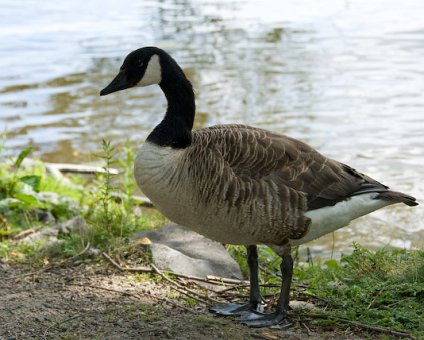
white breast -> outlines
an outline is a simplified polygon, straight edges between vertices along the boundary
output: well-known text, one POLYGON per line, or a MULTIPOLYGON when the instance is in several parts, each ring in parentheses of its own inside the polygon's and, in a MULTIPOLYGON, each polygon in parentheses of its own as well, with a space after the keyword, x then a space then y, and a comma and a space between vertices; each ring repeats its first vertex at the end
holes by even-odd
POLYGON ((180 206, 178 196, 183 194, 181 191, 180 179, 177 177, 179 160, 182 151, 178 149, 173 149, 169 147, 161 147, 146 141, 140 149, 135 161, 134 170, 135 179, 138 185, 145 195, 149 197, 158 209, 167 217, 178 223, 180 212, 180 206))
POLYGON ((393 202, 376 199, 375 198, 379 193, 368 193, 354 196, 333 206, 318 209, 307 212, 305 215, 310 218, 312 222, 308 233, 303 238, 295 240, 290 240, 291 245, 299 245, 313 240, 348 225, 352 220, 393 203, 393 202))
POLYGON ((171 220, 179 224, 190 228, 204 235, 216 240, 220 231, 218 226, 210 220, 210 211, 204 206, 199 206, 199 201, 194 198, 196 189, 188 176, 184 160, 185 149, 176 149, 169 147, 163 147, 147 142, 141 148, 135 161, 135 177, 137 182, 143 193, 151 199, 157 209, 164 215, 171 220))

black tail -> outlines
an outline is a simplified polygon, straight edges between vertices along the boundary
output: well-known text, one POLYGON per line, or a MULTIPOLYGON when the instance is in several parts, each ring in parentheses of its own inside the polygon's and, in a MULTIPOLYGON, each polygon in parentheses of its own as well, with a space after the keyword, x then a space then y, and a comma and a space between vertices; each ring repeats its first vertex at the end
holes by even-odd
POLYGON ((407 195, 403 193, 391 191, 385 191, 387 192, 382 192, 375 198, 378 199, 389 201, 393 201, 406 204, 406 205, 410 206, 414 206, 418 205, 415 198, 411 196, 407 195))

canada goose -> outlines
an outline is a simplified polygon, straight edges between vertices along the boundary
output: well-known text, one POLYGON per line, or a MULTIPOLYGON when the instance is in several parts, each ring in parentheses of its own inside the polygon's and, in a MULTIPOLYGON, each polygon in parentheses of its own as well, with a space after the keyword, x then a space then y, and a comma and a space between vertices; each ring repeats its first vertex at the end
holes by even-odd
POLYGON ((165 216, 178 223, 221 243, 245 245, 247 249, 250 274, 250 300, 245 304, 229 304, 212 308, 212 312, 225 315, 238 315, 244 323, 254 328, 281 323, 289 324, 286 317, 289 306, 289 293, 293 268, 293 260, 290 253, 291 246, 307 242, 345 226, 354 219, 391 204, 402 203, 411 206, 417 205, 414 198, 405 194, 392 191, 386 186, 346 165, 325 157, 303 142, 269 131, 244 125, 219 125, 192 131, 195 109, 195 101, 192 86, 175 60, 163 50, 155 47, 145 47, 131 52, 125 59, 118 74, 108 86, 101 91, 100 96, 132 87, 158 84, 166 96, 168 107, 164 118, 149 135, 141 148, 135 161, 135 178, 141 189, 165 216), (261 314, 261 299, 258 282, 257 244, 269 245, 282 259, 281 267, 282 277, 281 293, 274 313, 261 314))

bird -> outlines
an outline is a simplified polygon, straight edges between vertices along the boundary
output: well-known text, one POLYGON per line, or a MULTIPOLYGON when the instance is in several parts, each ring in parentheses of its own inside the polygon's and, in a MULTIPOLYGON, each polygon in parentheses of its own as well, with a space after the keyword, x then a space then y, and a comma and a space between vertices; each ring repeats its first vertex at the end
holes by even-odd
POLYGON ((244 303, 230 303, 212 307, 210 311, 217 314, 237 316, 241 322, 251 327, 263 327, 278 324, 289 327, 289 299, 293 270, 292 247, 306 243, 348 225, 352 220, 394 203, 403 203, 409 206, 417 205, 416 199, 406 194, 390 190, 387 186, 345 164, 326 157, 302 141, 274 132, 242 124, 217 125, 195 130, 193 126, 195 115, 195 97, 192 85, 177 62, 165 51, 157 47, 148 46, 134 50, 126 56, 118 73, 100 93, 101 97, 128 88, 158 85, 167 99, 167 108, 162 121, 154 128, 140 148, 134 163, 134 176, 139 187, 161 213, 171 220, 220 243, 246 246, 249 270, 250 290, 249 299, 244 303), (258 245, 267 245, 281 257, 280 269, 282 276, 280 295, 273 312, 264 313, 259 287, 258 272, 258 245))

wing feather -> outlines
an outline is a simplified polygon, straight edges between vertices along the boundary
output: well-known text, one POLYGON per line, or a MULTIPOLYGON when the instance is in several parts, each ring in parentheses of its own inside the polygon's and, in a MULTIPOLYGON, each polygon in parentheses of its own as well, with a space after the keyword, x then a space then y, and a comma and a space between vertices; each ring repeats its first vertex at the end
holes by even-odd
POLYGON ((194 131, 194 141, 204 145, 205 139, 210 147, 219 153, 235 175, 246 180, 251 179, 262 180, 269 184, 273 183, 278 186, 283 200, 288 198, 287 190, 301 196, 306 200, 305 204, 307 210, 317 209, 326 206, 332 205, 351 196, 355 193, 366 188, 370 191, 387 191, 387 187, 350 167, 322 155, 314 149, 301 141, 289 137, 265 130, 244 125, 218 125, 204 129, 194 131))

